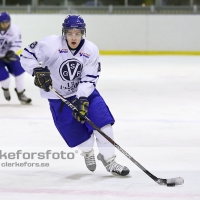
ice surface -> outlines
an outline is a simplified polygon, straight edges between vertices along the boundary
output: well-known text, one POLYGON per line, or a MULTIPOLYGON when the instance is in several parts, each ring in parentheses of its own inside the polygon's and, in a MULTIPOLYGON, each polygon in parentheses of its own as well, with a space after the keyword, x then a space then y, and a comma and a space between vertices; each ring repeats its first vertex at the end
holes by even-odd
MULTIPOLYGON (((10 88, 12 101, 8 102, 3 98, 3 91, 0 96, 0 180, 0 199, 5 200, 36 200, 42 200, 91 199, 95 200, 104 199, 143 199, 157 200, 166 199, 183 200, 200 199, 200 71, 200 57, 168 56, 102 56, 102 72, 97 87, 107 103, 116 120, 114 127, 115 141, 149 171, 159 178, 183 177, 185 182, 182 186, 171 187, 161 186, 156 183, 120 152, 116 150, 118 162, 129 167, 131 171, 129 177, 115 177, 108 173, 97 159, 97 170, 93 173, 88 171, 79 152, 76 148, 70 149, 65 143, 54 126, 47 100, 40 98, 39 90, 33 85, 33 77, 26 75, 26 94, 34 100, 31 106, 21 105, 18 100, 14 91, 14 81, 13 77, 10 88), (53 152, 65 151, 71 155, 75 155, 75 159, 51 159, 41 160, 36 158, 30 159, 5 159, 4 152, 11 153, 18 150, 25 152, 45 152, 49 150, 53 152), (50 167, 2 167, 7 163, 20 163, 49 163, 50 167)), ((95 145, 95 155, 99 154, 95 145)))

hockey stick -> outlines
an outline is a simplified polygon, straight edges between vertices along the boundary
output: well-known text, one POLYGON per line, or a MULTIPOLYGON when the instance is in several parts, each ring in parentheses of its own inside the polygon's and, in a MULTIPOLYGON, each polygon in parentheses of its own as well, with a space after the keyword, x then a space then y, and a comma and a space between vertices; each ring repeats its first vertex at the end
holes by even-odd
MULTIPOLYGON (((101 134, 104 137, 112 144, 122 153, 130 160, 136 165, 145 173, 156 182, 161 185, 173 186, 177 185, 181 185, 184 183, 184 179, 181 177, 172 178, 168 179, 164 179, 158 178, 151 173, 147 170, 131 156, 123 149, 114 141, 108 136, 98 127, 92 122, 89 118, 85 117, 85 121, 101 134)), ((78 109, 61 95, 51 86, 48 88, 57 96, 66 104, 73 110, 77 110, 78 109)))

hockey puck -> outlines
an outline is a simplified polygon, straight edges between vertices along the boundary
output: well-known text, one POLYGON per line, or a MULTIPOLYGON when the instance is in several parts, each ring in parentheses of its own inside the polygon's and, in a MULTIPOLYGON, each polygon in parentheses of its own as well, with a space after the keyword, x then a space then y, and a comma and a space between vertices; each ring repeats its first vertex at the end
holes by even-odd
POLYGON ((174 187, 175 185, 175 183, 171 183, 167 184, 167 187, 174 187))

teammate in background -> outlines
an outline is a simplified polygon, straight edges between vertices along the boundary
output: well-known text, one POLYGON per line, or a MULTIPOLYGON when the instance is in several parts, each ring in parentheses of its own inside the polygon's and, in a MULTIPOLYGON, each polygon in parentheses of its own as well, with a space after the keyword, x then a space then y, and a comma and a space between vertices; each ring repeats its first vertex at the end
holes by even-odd
POLYGON ((11 97, 9 92, 10 80, 9 73, 13 75, 15 78, 15 84, 16 86, 15 91, 18 97, 19 101, 23 104, 29 104, 31 101, 31 99, 26 97, 25 93, 24 95, 25 90, 24 83, 24 70, 21 65, 19 58, 15 53, 20 50, 22 43, 21 38, 21 34, 19 29, 16 25, 12 24, 11 23, 11 19, 8 13, 7 12, 4 12, 0 13, 0 83, 3 90, 4 94, 6 100, 10 101, 11 97))
POLYGON ((86 115, 111 138, 113 139, 113 133, 112 126, 115 121, 104 100, 96 89, 96 85, 100 74, 101 68, 99 53, 97 46, 83 37, 86 32, 86 25, 80 15, 68 15, 65 19, 62 25, 62 36, 51 35, 43 39, 44 40, 34 42, 25 48, 20 56, 22 67, 30 74, 35 76, 34 83, 37 87, 41 88, 41 96, 48 99, 55 125, 63 138, 65 140, 69 147, 76 147, 81 150, 84 157, 87 168, 91 171, 95 171, 96 167, 96 164, 93 147, 95 139, 99 150, 98 160, 101 160, 107 171, 115 175, 125 176, 129 174, 129 169, 126 167, 119 164, 115 161, 115 147, 88 124, 83 120, 86 115), (78 111, 73 111, 56 96, 49 88, 50 84, 63 96, 74 105, 77 107, 78 111), (42 63, 43 67, 38 63, 42 63))

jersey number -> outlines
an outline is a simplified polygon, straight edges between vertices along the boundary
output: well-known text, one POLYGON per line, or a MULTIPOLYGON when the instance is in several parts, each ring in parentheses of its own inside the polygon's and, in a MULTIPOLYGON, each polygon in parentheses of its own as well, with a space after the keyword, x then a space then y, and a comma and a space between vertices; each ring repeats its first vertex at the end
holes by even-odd
POLYGON ((34 42, 29 45, 31 49, 34 49, 37 44, 37 41, 34 42))

